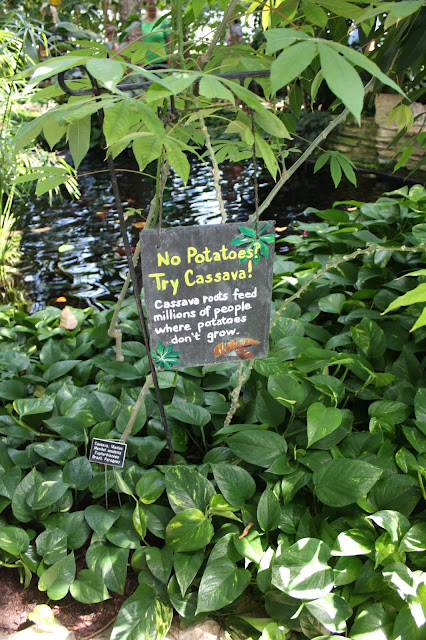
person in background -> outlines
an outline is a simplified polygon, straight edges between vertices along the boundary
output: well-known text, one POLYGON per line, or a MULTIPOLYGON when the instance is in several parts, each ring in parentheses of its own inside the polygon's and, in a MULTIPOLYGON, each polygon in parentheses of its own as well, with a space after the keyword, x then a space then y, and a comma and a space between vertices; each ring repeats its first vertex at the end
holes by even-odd
POLYGON ((119 46, 116 39, 117 39, 117 28, 116 26, 112 24, 108 24, 105 29, 106 43, 108 50, 115 50, 119 49, 119 46))
POLYGON ((171 28, 170 23, 166 20, 162 21, 159 25, 155 25, 159 18, 156 0, 146 0, 144 5, 145 9, 145 13, 141 21, 142 38, 142 42, 149 45, 148 51, 146 57, 151 67, 165 66, 168 62, 168 56, 170 52, 171 34, 170 36, 171 28), (166 53, 167 58, 164 55, 164 50, 166 53))
POLYGON ((226 37, 226 42, 227 46, 237 45, 241 40, 243 36, 243 33, 240 19, 234 19, 230 25, 227 32, 226 37))

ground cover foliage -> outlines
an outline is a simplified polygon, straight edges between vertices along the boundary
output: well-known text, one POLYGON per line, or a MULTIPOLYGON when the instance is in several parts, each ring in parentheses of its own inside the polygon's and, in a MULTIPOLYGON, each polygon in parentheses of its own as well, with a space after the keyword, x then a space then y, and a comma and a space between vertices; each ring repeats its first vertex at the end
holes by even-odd
POLYGON ((267 359, 250 363, 213 365, 159 372, 159 381, 178 465, 170 464, 155 394, 151 388, 140 407, 127 442, 128 448, 124 469, 116 472, 88 462, 88 450, 91 438, 120 438, 150 370, 133 301, 127 300, 119 315, 124 361, 115 361, 115 347, 107 332, 112 310, 72 309, 79 325, 71 332, 59 327, 60 309, 51 307, 31 315, 3 306, 0 310, 1 407, 0 412, 0 563, 18 569, 25 583, 34 578, 48 600, 58 601, 69 592, 78 601, 93 604, 123 591, 128 573, 136 572, 140 586, 123 605, 112 631, 113 640, 162 638, 176 612, 185 626, 215 615, 232 634, 243 632, 261 640, 286 640, 294 630, 303 638, 414 640, 424 638, 426 609, 426 520, 424 479, 426 475, 425 302, 425 190, 420 186, 391 193, 372 204, 353 203, 313 214, 314 220, 296 224, 288 241, 293 250, 275 259, 270 353, 267 359), (224 426, 234 388, 243 382, 237 410, 230 424, 224 426))

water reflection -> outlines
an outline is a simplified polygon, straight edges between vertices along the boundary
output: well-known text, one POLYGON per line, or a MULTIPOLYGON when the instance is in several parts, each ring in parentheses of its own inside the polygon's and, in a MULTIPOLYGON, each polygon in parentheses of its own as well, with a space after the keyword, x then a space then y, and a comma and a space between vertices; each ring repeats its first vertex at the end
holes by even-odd
MULTIPOLYGON (((50 206, 47 196, 27 202, 21 212, 21 225, 24 229, 22 240, 23 259, 21 269, 34 310, 53 303, 58 296, 66 296, 68 303, 75 306, 100 305, 105 301, 115 300, 121 289, 126 272, 126 261, 108 172, 96 172, 97 168, 103 166, 103 158, 93 153, 80 171, 84 175, 79 181, 82 197, 77 203, 56 198, 50 206), (57 251, 62 244, 74 245, 73 249, 64 253, 57 251)), ((372 201, 384 192, 398 187, 399 183, 370 175, 359 175, 357 189, 345 182, 335 191, 331 180, 324 174, 313 176, 309 167, 292 177, 291 184, 284 187, 263 215, 263 219, 275 219, 278 227, 286 227, 294 220, 304 216, 303 212, 307 207, 328 208, 337 200, 354 199, 372 201)), ((221 219, 210 166, 196 160, 192 166, 187 186, 172 172, 169 178, 164 196, 163 224, 167 226, 220 223, 221 219)), ((253 165, 248 161, 235 164, 229 163, 221 167, 220 181, 228 221, 244 221, 254 210, 253 165)), ((136 245, 140 231, 132 225, 145 216, 155 191, 154 177, 137 175, 130 158, 117 162, 119 183, 124 207, 133 207, 142 211, 142 217, 130 216, 127 223, 132 246, 136 245)), ((261 203, 272 187, 266 173, 259 176, 259 198, 261 203)))

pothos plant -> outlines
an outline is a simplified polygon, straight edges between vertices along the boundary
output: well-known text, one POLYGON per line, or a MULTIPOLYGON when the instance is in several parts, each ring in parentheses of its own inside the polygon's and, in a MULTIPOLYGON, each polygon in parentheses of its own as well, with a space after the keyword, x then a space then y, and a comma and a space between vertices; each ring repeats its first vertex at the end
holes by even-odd
POLYGON ((27 584, 32 577, 49 600, 61 600, 68 592, 81 603, 96 603, 124 590, 128 574, 135 574, 140 585, 123 604, 112 631, 112 640, 163 638, 175 613, 186 626, 214 615, 233 636, 243 634, 254 638, 288 640, 293 632, 301 639, 422 640, 426 627, 426 491, 425 288, 426 192, 421 186, 396 191, 370 204, 353 202, 323 211, 311 211, 312 222, 294 224, 293 234, 284 240, 294 248, 275 258, 270 353, 265 360, 161 371, 157 374, 178 465, 170 465, 156 397, 149 383, 147 354, 141 340, 134 302, 127 300, 120 311, 123 361, 115 361, 115 345, 106 332, 112 311, 73 310, 79 325, 71 332, 59 327, 60 310, 50 307, 31 315, 1 307, 0 512, 0 562, 20 571, 27 584), (139 404, 130 435, 124 469, 114 472, 88 462, 88 445, 91 438, 123 438, 136 400, 139 404), (233 420, 223 426, 237 385, 241 388, 233 420), (76 553, 84 559, 76 570, 76 553), (141 387, 147 391, 140 403, 141 387))

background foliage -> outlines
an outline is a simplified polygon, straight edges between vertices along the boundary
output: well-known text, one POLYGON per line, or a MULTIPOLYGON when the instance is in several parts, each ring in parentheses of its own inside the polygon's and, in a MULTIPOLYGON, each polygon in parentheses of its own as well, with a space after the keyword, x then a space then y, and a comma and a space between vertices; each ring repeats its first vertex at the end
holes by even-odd
POLYGON ((158 373, 178 466, 170 466, 155 395, 150 388, 139 408, 130 436, 124 470, 106 472, 86 460, 91 437, 121 438, 149 370, 132 301, 126 302, 120 313, 124 361, 115 361, 115 348, 106 331, 112 311, 72 310, 79 325, 71 332, 59 327, 60 310, 50 307, 31 316, 1 308, 1 366, 0 463, 0 546, 3 565, 17 568, 27 582, 34 573, 47 597, 58 601, 69 591, 80 602, 100 602, 112 592, 123 593, 127 572, 136 572, 140 586, 124 604, 114 627, 113 639, 163 637, 175 610, 185 625, 215 614, 231 632, 284 640, 293 629, 305 638, 345 637, 362 640, 373 637, 408 640, 423 638, 425 618, 425 512, 426 396, 424 388, 424 296, 425 190, 416 186, 389 194, 376 202, 317 212, 312 222, 297 225, 292 253, 276 256, 270 353, 267 359, 243 364, 246 379, 233 423, 223 427, 232 392, 241 377, 241 364, 213 365, 158 373), (76 554, 84 553, 85 565, 76 570, 76 554), (105 480, 109 491, 109 509, 105 508, 105 480), (112 496, 119 490, 122 506, 112 496))

